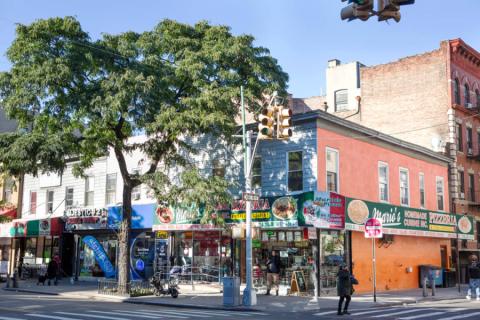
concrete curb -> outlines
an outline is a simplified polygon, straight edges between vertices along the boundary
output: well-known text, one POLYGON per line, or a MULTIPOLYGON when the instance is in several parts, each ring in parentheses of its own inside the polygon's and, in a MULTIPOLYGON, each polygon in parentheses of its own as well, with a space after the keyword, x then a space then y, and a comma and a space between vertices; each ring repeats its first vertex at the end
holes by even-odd
POLYGON ((19 292, 37 294, 54 296, 58 296, 61 294, 57 293, 47 292, 32 290, 28 289, 14 288, 1 288, 6 291, 19 292))
POLYGON ((234 307, 214 306, 196 305, 182 304, 178 304, 163 302, 155 302, 143 301, 127 299, 121 302, 125 303, 145 305, 156 306, 168 307, 172 307, 186 309, 191 309, 214 310, 231 311, 242 312, 264 312, 265 310, 253 308, 241 307, 234 307))

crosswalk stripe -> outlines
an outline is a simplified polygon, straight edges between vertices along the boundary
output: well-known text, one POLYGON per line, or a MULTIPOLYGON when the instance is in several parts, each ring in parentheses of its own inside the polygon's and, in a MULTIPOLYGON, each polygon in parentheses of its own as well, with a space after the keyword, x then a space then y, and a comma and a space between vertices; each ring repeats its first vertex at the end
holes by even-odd
MULTIPOLYGON (((377 318, 391 316, 410 313, 417 312, 421 311, 418 309, 411 309, 409 310, 400 311, 396 312, 390 313, 374 316, 373 317, 373 318, 377 318)), ((425 310, 430 310, 428 309, 422 309, 425 310)))
MULTIPOLYGON (((332 314, 337 313, 337 310, 333 310, 335 311, 329 311, 321 312, 313 314, 315 316, 320 316, 332 314)), ((355 313, 359 311, 361 312, 362 311, 370 310, 372 309, 367 309, 363 308, 365 309, 354 309, 348 310, 353 313, 354 311, 355 313)))
POLYGON ((450 317, 443 318, 439 318, 436 320, 450 320, 461 319, 474 316, 476 315, 480 315, 480 312, 473 312, 475 313, 463 314, 450 317))
MULTIPOLYGON (((130 319, 124 318, 114 317, 95 315, 89 314, 88 316, 90 317, 102 319, 119 320, 128 320, 130 319)), ((55 312, 55 314, 60 314, 78 316, 85 316, 85 314, 83 313, 62 312, 55 312)))
POLYGON ((25 314, 26 316, 37 317, 50 319, 63 320, 80 320, 82 319, 67 317, 63 317, 50 315, 40 314, 25 314))
POLYGON ((211 317, 211 315, 199 314, 191 312, 185 311, 175 311, 161 310, 159 313, 159 314, 164 315, 164 314, 171 315, 178 315, 178 314, 190 317, 209 318, 211 317))
POLYGON ((386 309, 379 309, 373 310, 362 312, 355 312, 354 314, 355 316, 367 314, 376 313, 387 311, 401 310, 398 308, 388 308, 386 309))
POLYGON ((104 314, 127 316, 134 316, 142 318, 157 319, 162 317, 161 315, 157 315, 155 316, 151 315, 134 314, 136 315, 131 314, 127 314, 124 312, 103 311, 95 311, 91 310, 93 311, 87 311, 90 312, 104 314))
POLYGON ((25 320, 21 318, 5 317, 4 317, 0 316, 0 320, 25 320))
MULTIPOLYGON (((193 310, 181 310, 181 311, 177 309, 162 309, 162 311, 173 312, 176 314, 180 313, 193 314, 201 314, 209 317, 213 315, 216 316, 220 316, 231 317, 236 311, 214 310, 199 310, 201 309, 193 310)), ((247 316, 257 316, 261 315, 263 316, 268 315, 267 313, 257 312, 246 312, 242 311, 240 315, 247 316)), ((143 311, 148 312, 151 310, 146 310, 142 309, 139 311, 143 311)))
POLYGON ((399 318, 399 319, 404 320, 410 320, 417 319, 425 317, 429 317, 438 315, 445 314, 445 312, 430 312, 430 313, 418 315, 406 317, 399 318))
MULTIPOLYGON (((155 314, 150 311, 148 312, 133 311, 119 310, 115 310, 117 311, 126 313, 124 314, 127 315, 136 315, 138 314, 143 315, 147 315, 149 319, 150 318, 153 316, 156 318, 161 316, 156 313, 155 314)), ((189 318, 185 316, 173 315, 169 315, 170 318, 187 319, 189 318)))

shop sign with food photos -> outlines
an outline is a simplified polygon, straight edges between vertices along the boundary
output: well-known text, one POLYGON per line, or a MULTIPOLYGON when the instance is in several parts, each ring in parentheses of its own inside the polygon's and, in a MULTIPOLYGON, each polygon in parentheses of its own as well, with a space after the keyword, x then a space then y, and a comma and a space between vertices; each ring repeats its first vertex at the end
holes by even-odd
POLYGON ((303 212, 304 225, 325 229, 345 229, 345 197, 332 192, 315 192, 313 193, 306 193, 304 197, 303 208, 302 214, 303 212))
POLYGON ((346 230, 364 231, 364 226, 366 219, 373 218, 381 219, 383 223, 383 233, 391 234, 446 238, 456 238, 458 233, 458 238, 474 240, 474 225, 473 218, 468 216, 443 212, 431 211, 415 208, 396 206, 383 203, 377 203, 356 199, 346 198, 346 230))

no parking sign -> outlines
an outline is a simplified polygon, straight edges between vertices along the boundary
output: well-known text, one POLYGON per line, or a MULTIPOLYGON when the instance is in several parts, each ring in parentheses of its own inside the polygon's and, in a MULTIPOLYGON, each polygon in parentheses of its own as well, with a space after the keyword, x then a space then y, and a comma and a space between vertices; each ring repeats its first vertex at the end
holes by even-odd
POLYGON ((373 218, 369 218, 365 223, 365 238, 382 238, 383 236, 383 232, 382 221, 379 219, 373 218))

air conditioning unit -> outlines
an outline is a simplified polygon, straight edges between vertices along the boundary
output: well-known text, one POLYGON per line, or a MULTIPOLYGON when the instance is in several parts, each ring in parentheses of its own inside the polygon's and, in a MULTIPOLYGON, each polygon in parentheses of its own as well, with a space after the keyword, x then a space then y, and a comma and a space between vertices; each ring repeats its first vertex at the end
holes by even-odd
POLYGON ((467 103, 465 104, 466 108, 472 108, 473 107, 472 103, 467 103))
POLYGON ((467 154, 469 155, 473 155, 473 149, 472 148, 468 148, 467 150, 467 154))
POLYGON ((460 199, 465 199, 465 194, 464 193, 460 193, 460 199))

